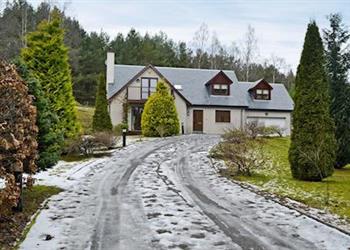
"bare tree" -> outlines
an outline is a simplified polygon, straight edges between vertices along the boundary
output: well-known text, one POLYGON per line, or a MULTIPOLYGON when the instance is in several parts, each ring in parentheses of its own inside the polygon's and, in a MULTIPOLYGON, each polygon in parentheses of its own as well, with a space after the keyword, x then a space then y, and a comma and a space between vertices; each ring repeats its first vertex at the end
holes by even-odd
POLYGON ((217 62, 217 56, 219 53, 222 47, 215 31, 212 34, 212 36, 210 48, 210 59, 211 67, 212 69, 216 69, 218 67, 217 62))
POLYGON ((272 82, 275 83, 276 79, 277 72, 278 74, 282 68, 283 69, 287 67, 286 63, 284 58, 279 57, 272 53, 269 60, 269 64, 273 66, 272 77, 272 82))
POLYGON ((244 64, 245 70, 245 80, 249 82, 249 78, 250 68, 253 61, 254 61, 258 54, 257 39, 255 33, 255 29, 250 25, 248 25, 248 28, 244 38, 242 47, 241 52, 242 60, 244 64))
POLYGON ((202 23, 198 30, 195 33, 193 40, 193 45, 196 51, 198 58, 198 62, 197 67, 200 68, 201 68, 202 59, 203 55, 205 52, 207 44, 209 33, 207 24, 203 23, 202 23))

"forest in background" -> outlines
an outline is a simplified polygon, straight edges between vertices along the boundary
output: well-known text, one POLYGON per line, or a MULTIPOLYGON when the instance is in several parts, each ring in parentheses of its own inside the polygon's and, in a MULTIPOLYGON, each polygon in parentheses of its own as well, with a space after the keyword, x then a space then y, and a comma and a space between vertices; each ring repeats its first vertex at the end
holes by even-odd
POLYGON ((194 33, 193 40, 188 42, 180 41, 175 41, 167 36, 163 31, 155 34, 141 34, 133 28, 125 35, 120 33, 115 37, 110 37, 106 32, 86 32, 77 19, 65 15, 67 6, 54 6, 49 2, 42 2, 36 9, 25 0, 17 0, 6 3, 0 14, 0 58, 10 62, 14 61, 18 58, 21 48, 26 47, 26 34, 35 30, 38 24, 45 19, 50 19, 50 11, 55 7, 59 7, 61 12, 65 34, 64 42, 69 49, 69 60, 72 72, 74 96, 79 103, 92 106, 95 102, 95 96, 98 80, 98 75, 105 70, 105 60, 107 51, 116 52, 116 63, 120 64, 143 65, 151 64, 160 66, 231 70, 235 71, 240 81, 255 81, 263 77, 270 82, 278 82, 284 84, 290 92, 293 88, 294 74, 283 58, 273 55, 265 59, 259 58, 258 40, 253 27, 248 26, 246 34, 242 34, 242 41, 233 41, 230 46, 224 45, 218 38, 214 30, 210 31, 208 26, 204 23, 194 33))

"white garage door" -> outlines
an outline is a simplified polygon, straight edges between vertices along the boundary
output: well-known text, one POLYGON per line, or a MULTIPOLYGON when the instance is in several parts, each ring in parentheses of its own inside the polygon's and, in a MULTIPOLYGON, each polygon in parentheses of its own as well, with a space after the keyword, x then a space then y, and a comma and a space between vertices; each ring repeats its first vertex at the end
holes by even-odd
POLYGON ((282 117, 247 117, 247 122, 257 121, 260 126, 266 126, 264 127, 272 126, 276 126, 282 128, 286 128, 286 119, 282 117))

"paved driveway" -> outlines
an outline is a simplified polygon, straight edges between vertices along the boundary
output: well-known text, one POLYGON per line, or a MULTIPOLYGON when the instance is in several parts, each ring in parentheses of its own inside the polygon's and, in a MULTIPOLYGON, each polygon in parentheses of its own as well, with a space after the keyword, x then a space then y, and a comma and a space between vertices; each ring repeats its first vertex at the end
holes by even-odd
POLYGON ((156 140, 134 144, 116 152, 110 157, 92 163, 92 170, 85 173, 77 183, 64 192, 52 198, 47 209, 43 210, 21 247, 23 249, 119 249, 123 250, 158 249, 296 249, 348 249, 350 245, 350 237, 263 197, 242 188, 217 174, 207 156, 209 148, 218 143, 219 137, 206 135, 189 135, 156 140), (47 240, 46 235, 51 235, 53 239, 47 240))

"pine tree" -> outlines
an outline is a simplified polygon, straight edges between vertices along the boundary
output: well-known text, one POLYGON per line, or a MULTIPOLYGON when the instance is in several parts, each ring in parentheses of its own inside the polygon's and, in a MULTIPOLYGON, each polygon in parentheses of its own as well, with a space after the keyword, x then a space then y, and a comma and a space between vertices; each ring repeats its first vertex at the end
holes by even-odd
POLYGON ((297 72, 295 84, 295 105, 293 113, 293 129, 291 139, 291 146, 289 150, 289 160, 293 177, 302 180, 319 181, 329 176, 333 173, 335 160, 336 144, 334 133, 334 123, 329 112, 329 106, 330 104, 327 77, 324 67, 325 62, 323 46, 318 27, 313 20, 308 26, 301 57, 297 72))
POLYGON ((348 81, 348 75, 347 73, 350 68, 350 50, 343 50, 347 43, 350 37, 350 33, 342 23, 342 18, 340 14, 331 14, 329 17, 330 25, 330 29, 324 30, 324 36, 326 47, 326 63, 330 89, 331 102, 330 111, 335 123, 335 135, 337 142, 337 155, 335 167, 340 169, 350 163, 350 91, 348 81))
POLYGON ((38 145, 39 156, 36 162, 39 169, 43 170, 52 166, 56 164, 60 158, 61 152, 61 147, 63 144, 63 131, 54 131, 53 128, 55 128, 58 122, 58 118, 56 114, 52 110, 51 112, 49 102, 44 94, 41 86, 39 81, 30 75, 25 65, 19 62, 18 65, 22 78, 26 81, 29 89, 29 94, 35 97, 33 103, 37 109, 37 119, 36 124, 39 130, 37 139, 38 145))
POLYGON ((95 110, 93 118, 93 122, 92 126, 94 131, 105 131, 112 130, 112 125, 110 116, 108 110, 108 105, 106 93, 106 88, 105 79, 103 75, 101 74, 100 76, 99 83, 97 91, 96 96, 95 110))
POLYGON ((21 55, 28 68, 29 72, 34 78, 38 79, 42 87, 43 91, 49 102, 51 110, 55 112, 59 119, 57 125, 54 129, 55 134, 62 130, 66 138, 74 137, 80 130, 80 126, 77 120, 76 111, 76 105, 72 90, 71 72, 68 60, 68 50, 63 43, 64 35, 64 31, 61 27, 61 21, 59 12, 55 9, 51 16, 51 21, 44 21, 39 24, 37 30, 27 35, 27 47, 23 49, 21 55))
POLYGON ((141 120, 142 133, 146 136, 163 136, 178 135, 180 127, 174 99, 170 94, 168 87, 165 84, 162 80, 157 83, 156 92, 150 96, 145 104, 141 120))

